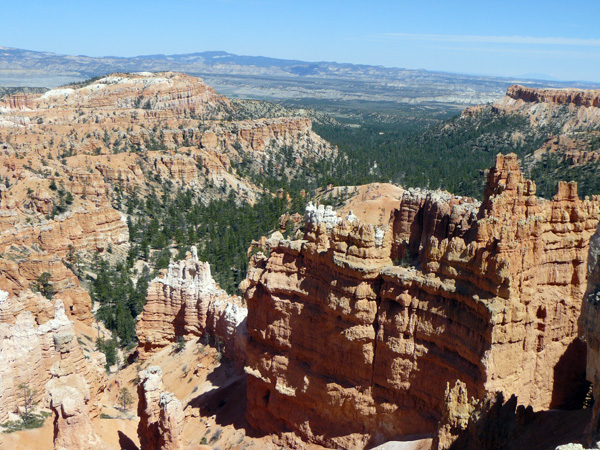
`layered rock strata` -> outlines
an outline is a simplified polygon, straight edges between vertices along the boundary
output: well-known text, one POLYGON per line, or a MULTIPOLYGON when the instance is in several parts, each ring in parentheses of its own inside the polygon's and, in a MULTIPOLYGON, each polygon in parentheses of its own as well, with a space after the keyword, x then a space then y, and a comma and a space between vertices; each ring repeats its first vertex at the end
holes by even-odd
POLYGON ((166 392, 162 379, 162 369, 157 366, 151 366, 146 370, 139 373, 138 396, 139 400, 138 407, 138 415, 140 419, 138 431, 141 447, 146 450, 180 450, 182 446, 182 438, 184 414, 181 402, 171 393, 166 392))
POLYGON ((57 300, 54 305, 41 296, 28 294, 15 298, 0 292, 0 366, 0 422, 7 421, 9 413, 17 410, 20 405, 21 399, 18 386, 24 382, 32 391, 37 391, 36 401, 44 399, 44 387, 52 375, 51 369, 56 362, 60 361, 63 372, 67 374, 79 374, 85 377, 90 384, 92 398, 96 397, 105 377, 102 358, 95 355, 91 360, 86 360, 76 338, 73 323, 67 318, 62 301, 57 300))
POLYGON ((92 320, 91 301, 88 292, 81 288, 78 279, 66 265, 71 256, 81 252, 90 252, 104 251, 110 246, 116 250, 122 247, 126 249, 129 241, 127 224, 123 215, 108 206, 91 212, 80 211, 65 214, 40 226, 16 224, 10 229, 0 231, 0 251, 5 257, 0 260, 0 288, 15 296, 26 290, 45 272, 51 274, 50 282, 57 295, 65 304, 68 315, 89 324, 92 320))
POLYGON ((593 416, 589 431, 588 442, 590 445, 600 440, 600 227, 591 239, 590 244, 588 266, 588 287, 584 298, 581 315, 579 322, 581 335, 587 345, 587 358, 586 373, 588 381, 592 383, 592 391, 594 399, 593 416))
POLYGON ((243 361, 245 342, 245 320, 248 310, 241 305, 241 298, 230 296, 216 284, 210 273, 210 265, 197 259, 195 246, 185 260, 170 263, 168 270, 163 272, 149 284, 146 303, 137 325, 140 358, 145 359, 153 352, 173 343, 180 337, 187 339, 206 336, 218 339, 224 344, 226 354, 232 358, 243 361))
POLYGON ((447 384, 461 379, 472 396, 482 399, 486 393, 502 392, 506 398, 517 394, 519 402, 537 409, 575 406, 582 395, 585 351, 577 339, 577 319, 585 286, 588 243, 600 219, 600 201, 578 199, 575 184, 560 183, 553 201, 535 198, 535 184, 523 178, 515 155, 500 155, 489 174, 483 204, 444 193, 407 191, 387 227, 373 227, 350 216, 343 220, 327 209, 307 209, 305 239, 294 241, 281 240, 266 258, 255 258, 244 287, 248 310, 248 422, 258 429, 294 439, 292 432, 311 442, 342 448, 362 448, 405 435, 432 432, 440 418, 447 384))
POLYGON ((520 100, 525 102, 550 103, 591 107, 600 107, 600 90, 555 89, 538 89, 526 87, 519 85, 513 85, 508 88, 506 95, 515 100, 520 100))

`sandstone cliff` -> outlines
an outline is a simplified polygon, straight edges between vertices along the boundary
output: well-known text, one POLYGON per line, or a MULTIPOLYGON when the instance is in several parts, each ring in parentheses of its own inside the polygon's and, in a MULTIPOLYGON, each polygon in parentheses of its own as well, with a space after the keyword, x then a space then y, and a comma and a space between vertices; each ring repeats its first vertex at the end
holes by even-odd
MULTIPOLYGON (((516 85, 507 88, 506 96, 491 105, 494 112, 515 113, 527 117, 535 127, 549 125, 557 134, 593 129, 600 121, 600 90, 548 89, 537 89, 516 85)), ((485 109, 485 106, 477 106, 466 109, 463 114, 467 116, 475 114, 485 109)))
POLYGON ((520 100, 524 102, 547 103, 592 107, 600 107, 600 90, 553 89, 540 89, 530 88, 519 85, 514 85, 508 88, 506 95, 515 100, 520 100))
POLYGON ((150 283, 145 306, 137 325, 140 358, 145 360, 153 351, 174 343, 180 336, 187 340, 205 336, 220 340, 225 347, 225 353, 243 364, 246 333, 245 324, 247 309, 242 306, 239 297, 231 297, 217 285, 210 273, 210 265, 197 259, 196 249, 192 248, 186 259, 171 263, 168 269, 150 283))
POLYGON ((441 416, 446 385, 460 379, 474 398, 482 398, 487 393, 502 392, 506 398, 516 395, 521 403, 537 409, 575 406, 582 396, 585 350, 577 340, 577 319, 585 286, 588 243, 600 219, 600 201, 578 199, 575 184, 561 183, 552 202, 535 197, 535 184, 522 177, 515 155, 499 156, 489 175, 483 203, 442 193, 407 191, 387 226, 374 227, 349 216, 343 221, 332 210, 311 208, 307 211, 305 237, 298 241, 279 241, 267 259, 256 258, 244 286, 248 310, 248 420, 252 426, 293 441, 293 432, 311 442, 342 448, 364 448, 402 435, 432 432, 441 416))
MULTIPOLYGON (((600 90, 552 89, 537 89, 516 85, 508 88, 506 96, 492 104, 467 108, 463 112, 459 121, 446 125, 450 127, 463 128, 470 132, 481 127, 481 133, 475 132, 477 137, 472 140, 472 145, 505 152, 507 147, 524 153, 524 163, 528 169, 539 168, 535 176, 542 178, 552 176, 555 172, 558 179, 574 178, 580 181, 582 192, 596 195, 598 187, 585 171, 573 169, 577 167, 592 165, 590 169, 595 167, 600 159, 600 148, 598 144, 600 137, 600 90), (486 127, 493 123, 497 131, 482 131, 486 127)), ((544 183, 539 186, 546 197, 552 194, 544 183)))
POLYGON ((442 417, 432 443, 432 450, 495 450, 515 448, 513 444, 526 427, 534 420, 534 413, 531 407, 517 406, 518 400, 514 395, 506 401, 501 393, 487 393, 484 398, 478 399, 469 396, 465 384, 457 380, 454 387, 447 386, 442 413, 442 417))
POLYGON ((592 444, 600 440, 600 299, 599 295, 600 289, 600 227, 591 239, 590 245, 588 265, 588 285, 584 299, 579 323, 581 336, 585 341, 587 345, 587 363, 586 370, 587 378, 592 384, 592 390, 594 398, 593 414, 593 418, 589 428, 588 442, 592 444))

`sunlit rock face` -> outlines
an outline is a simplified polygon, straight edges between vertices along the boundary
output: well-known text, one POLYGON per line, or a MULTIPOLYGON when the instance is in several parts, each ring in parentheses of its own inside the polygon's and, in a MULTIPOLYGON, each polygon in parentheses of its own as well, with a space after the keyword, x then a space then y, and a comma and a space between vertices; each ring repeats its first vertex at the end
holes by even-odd
POLYGON ((137 325, 140 358, 145 359, 155 351, 173 343, 181 336, 188 340, 208 335, 212 338, 218 339, 224 344, 226 353, 231 357, 243 361, 243 348, 245 344, 245 321, 248 310, 242 306, 240 297, 230 296, 216 284, 210 273, 210 265, 197 259, 196 249, 192 248, 186 259, 170 263, 168 270, 164 271, 149 284, 146 304, 137 325))
POLYGON ((54 305, 42 295, 29 293, 16 297, 9 297, 5 292, 0 297, 0 422, 7 421, 9 413, 15 412, 22 402, 22 394, 18 386, 24 384, 37 393, 35 400, 40 401, 44 399, 45 385, 52 377, 52 367, 59 361, 64 375, 77 375, 85 378, 89 384, 87 398, 95 399, 105 382, 106 376, 104 368, 105 360, 102 354, 94 354, 87 360, 76 338, 73 322, 67 318, 63 302, 57 299, 54 305))
POLYGON ((440 417, 447 384, 460 379, 472 397, 482 398, 488 393, 502 392, 506 398, 517 394, 520 403, 537 409, 575 406, 584 393, 585 349, 577 338, 577 321, 586 284, 586 269, 589 241, 600 219, 599 199, 579 200, 575 184, 561 183, 552 202, 535 197, 535 184, 523 177, 515 155, 498 156, 495 167, 490 170, 483 203, 439 192, 407 191, 386 228, 335 217, 330 210, 308 207, 304 240, 281 240, 271 247, 270 257, 256 257, 243 285, 248 306, 248 422, 259 430, 280 434, 282 441, 294 441, 299 436, 308 441, 341 448, 361 448, 405 435, 433 432, 440 417))

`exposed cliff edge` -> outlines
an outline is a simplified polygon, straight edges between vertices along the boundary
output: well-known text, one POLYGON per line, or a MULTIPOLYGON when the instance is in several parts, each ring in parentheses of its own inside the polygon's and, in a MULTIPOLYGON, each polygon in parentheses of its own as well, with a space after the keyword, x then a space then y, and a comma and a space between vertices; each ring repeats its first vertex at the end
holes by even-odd
POLYGON ((489 174, 483 204, 445 193, 407 191, 387 226, 373 227, 349 215, 344 220, 328 209, 307 209, 305 239, 294 241, 280 240, 267 258, 256 258, 243 285, 248 306, 248 422, 260 431, 280 434, 283 440, 295 441, 297 435, 308 441, 341 448, 363 448, 408 434, 431 433, 440 419, 447 384, 460 379, 476 399, 498 391, 508 398, 515 394, 521 403, 538 409, 575 407, 585 394, 584 365, 585 348, 577 339, 577 321, 587 281, 586 268, 589 241, 600 219, 600 200, 580 200, 575 183, 561 183, 552 202, 535 197, 535 184, 523 177, 515 155, 500 155, 489 174))
POLYGON ((163 272, 149 284, 146 303, 137 325, 140 358, 145 359, 156 350, 171 344, 181 337, 187 339, 202 337, 207 335, 211 338, 218 339, 225 345, 225 351, 228 356, 238 361, 243 365, 245 349, 247 309, 241 305, 241 298, 230 296, 216 284, 210 273, 210 265, 197 259, 196 247, 192 247, 185 260, 170 263, 168 270, 163 272))
POLYGON ((521 86, 522 85, 513 85, 508 88, 506 95, 516 100, 521 100, 525 102, 533 102, 540 103, 540 102, 566 105, 570 105, 590 107, 600 107, 600 90, 553 89, 539 89, 521 86))

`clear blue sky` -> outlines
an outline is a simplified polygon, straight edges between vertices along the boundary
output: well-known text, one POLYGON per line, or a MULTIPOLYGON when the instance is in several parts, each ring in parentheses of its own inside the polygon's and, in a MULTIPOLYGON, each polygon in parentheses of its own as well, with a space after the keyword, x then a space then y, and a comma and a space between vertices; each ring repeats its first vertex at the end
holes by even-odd
POLYGON ((87 1, 28 1, 0 0, 0 46, 92 56, 129 56, 158 53, 173 54, 212 50, 222 50, 241 55, 255 55, 311 61, 333 61, 478 74, 509 76, 538 73, 564 80, 584 80, 600 82, 600 0, 471 1, 449 0, 440 1, 326 0, 257 0, 87 1))

